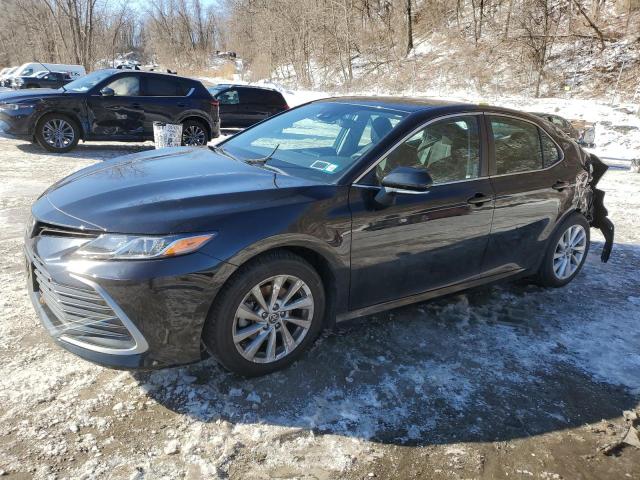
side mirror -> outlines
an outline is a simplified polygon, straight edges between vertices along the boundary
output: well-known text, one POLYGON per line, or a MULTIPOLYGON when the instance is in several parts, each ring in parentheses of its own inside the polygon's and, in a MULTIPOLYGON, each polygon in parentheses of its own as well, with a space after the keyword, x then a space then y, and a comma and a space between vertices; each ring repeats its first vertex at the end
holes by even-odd
POLYGON ((111 88, 107 87, 105 87, 100 90, 101 97, 102 96, 113 96, 115 95, 115 91, 111 88))
POLYGON ((382 206, 390 206, 395 200, 395 195, 401 191, 401 193, 422 193, 428 190, 434 182, 428 171, 424 168, 406 167, 397 167, 382 179, 382 187, 375 197, 375 201, 382 206))
POLYGON ((382 186, 388 188, 404 190, 419 193, 427 190, 432 186, 433 181, 427 169, 411 167, 397 167, 382 179, 382 186))

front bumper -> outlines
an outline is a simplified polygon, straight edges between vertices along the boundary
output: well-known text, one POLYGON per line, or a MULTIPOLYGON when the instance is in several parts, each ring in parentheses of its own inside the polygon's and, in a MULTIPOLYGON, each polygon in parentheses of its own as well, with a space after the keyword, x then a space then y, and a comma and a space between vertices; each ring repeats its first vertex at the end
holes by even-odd
POLYGON ((11 138, 26 139, 32 137, 32 128, 34 109, 28 109, 13 111, 0 111, 0 136, 11 138))
POLYGON ((73 260, 63 253, 87 240, 41 235, 26 239, 25 250, 29 295, 43 326, 58 345, 87 360, 108 367, 125 369, 165 367, 195 362, 203 358, 201 343, 201 332, 211 304, 219 287, 216 273, 224 263, 207 255, 197 253, 175 258, 160 260, 105 262, 73 260))

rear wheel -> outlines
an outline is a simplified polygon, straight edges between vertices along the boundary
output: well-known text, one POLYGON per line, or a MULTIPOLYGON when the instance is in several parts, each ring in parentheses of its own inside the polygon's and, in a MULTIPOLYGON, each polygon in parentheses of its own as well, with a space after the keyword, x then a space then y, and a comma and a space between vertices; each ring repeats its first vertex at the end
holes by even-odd
POLYGON ((60 114, 47 114, 38 123, 36 127, 35 136, 37 141, 42 147, 51 152, 62 153, 70 151, 76 146, 79 140, 80 130, 76 122, 67 116, 60 114))
POLYGON ((538 280, 543 286, 560 287, 566 285, 579 273, 586 259, 588 253, 590 240, 589 224, 582 214, 574 213, 568 217, 556 231, 550 240, 548 248, 538 274, 538 280))
POLYGON ((286 252, 276 252, 250 262, 238 271, 220 293, 207 321, 203 335, 204 344, 225 368, 245 376, 258 376, 278 370, 292 363, 304 352, 317 336, 322 328, 325 300, 324 287, 318 274, 306 261, 296 255, 286 252))
POLYGON ((182 138, 182 145, 187 146, 205 146, 208 141, 208 135, 206 127, 202 122, 195 120, 188 120, 183 123, 182 138))

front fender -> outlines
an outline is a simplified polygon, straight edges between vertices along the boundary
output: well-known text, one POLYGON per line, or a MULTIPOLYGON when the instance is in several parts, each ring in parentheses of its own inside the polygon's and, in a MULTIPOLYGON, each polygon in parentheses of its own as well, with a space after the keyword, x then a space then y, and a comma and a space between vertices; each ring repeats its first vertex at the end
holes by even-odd
POLYGON ((89 130, 88 129, 88 123, 86 120, 86 116, 78 109, 69 109, 45 105, 42 109, 37 111, 37 112, 33 117, 29 132, 29 136, 35 136, 35 130, 36 126, 42 117, 48 114, 55 113, 67 116, 76 121, 80 127, 81 133, 81 138, 84 139, 89 130))
POLYGON ((239 266, 258 255, 274 249, 291 247, 304 248, 311 250, 320 255, 326 260, 333 269, 348 268, 349 265, 344 263, 335 252, 333 247, 315 237, 303 234, 290 233, 286 233, 265 238, 257 242, 237 253, 226 261, 234 265, 239 266))
POLYGON ((349 289, 350 273, 349 255, 344 253, 342 248, 337 250, 331 245, 309 235, 302 234, 286 233, 265 238, 239 251, 231 257, 225 260, 225 266, 217 275, 216 281, 220 287, 244 264, 264 253, 278 249, 288 249, 298 253, 305 251, 319 256, 330 269, 333 282, 325 287, 333 292, 332 313, 329 314, 329 325, 334 321, 335 315, 346 311, 348 306, 347 302, 349 289))

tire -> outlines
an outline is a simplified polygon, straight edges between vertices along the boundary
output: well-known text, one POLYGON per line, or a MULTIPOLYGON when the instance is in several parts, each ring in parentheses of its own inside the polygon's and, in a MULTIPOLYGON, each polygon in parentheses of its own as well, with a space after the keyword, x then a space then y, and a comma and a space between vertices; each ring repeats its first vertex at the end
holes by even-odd
POLYGON ((203 122, 196 120, 188 120, 182 123, 183 128, 182 132, 182 146, 205 146, 208 142, 208 131, 203 122))
POLYGON ((590 243, 590 227, 584 216, 578 213, 571 213, 556 230, 549 240, 545 255, 537 276, 538 284, 549 287, 562 287, 572 281, 582 268, 587 257, 590 243), (563 244, 570 245, 569 249, 563 248, 563 244))
POLYGON ((67 116, 62 114, 53 113, 45 115, 37 122, 35 133, 35 137, 39 145, 50 152, 61 153, 67 152, 75 148, 80 138, 80 129, 78 125, 74 120, 67 116), (55 131, 59 131, 62 138, 56 135, 55 131))
POLYGON ((294 362, 314 341, 322 329, 325 305, 325 290, 320 277, 313 267, 299 256, 285 251, 278 251, 257 258, 240 267, 219 293, 209 314, 203 332, 203 341, 208 350, 226 369, 246 377, 260 376, 283 368, 294 362), (253 292, 257 290, 264 297, 267 308, 273 304, 273 308, 265 312, 253 292), (274 290, 273 285, 285 276, 273 303, 271 294, 274 290), (295 304, 312 306, 288 310, 284 307, 295 304), (300 281, 303 285, 296 290, 300 281), (292 318, 295 323, 287 319, 292 318))

